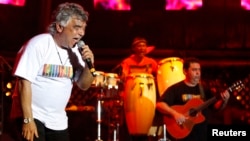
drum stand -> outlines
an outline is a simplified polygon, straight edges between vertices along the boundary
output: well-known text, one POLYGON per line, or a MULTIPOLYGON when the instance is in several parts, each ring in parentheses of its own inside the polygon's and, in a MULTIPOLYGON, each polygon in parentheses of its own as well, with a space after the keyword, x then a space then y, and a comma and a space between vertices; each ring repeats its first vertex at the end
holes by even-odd
POLYGON ((97 94, 97 139, 94 141, 103 141, 101 138, 101 120, 102 122, 101 117, 101 98, 105 95, 103 94, 103 90, 101 87, 100 92, 101 90, 100 94, 97 94))
MULTIPOLYGON (((119 132, 120 126, 120 109, 118 108, 122 108, 118 106, 120 106, 120 101, 121 103, 120 99, 117 99, 117 97, 112 97, 114 98, 108 98, 106 102, 108 103, 107 107, 106 107, 108 111, 107 113, 108 131, 108 141, 119 141, 119 134, 120 130, 119 132)), ((111 91, 110 94, 113 95, 112 91, 110 90, 111 91)), ((109 94, 105 93, 106 94, 108 95, 109 94)))
POLYGON ((117 123, 116 128, 115 130, 114 128, 113 137, 113 141, 119 141, 119 123, 117 123))
MULTIPOLYGON (((104 90, 101 86, 100 90, 101 91, 97 93, 97 139, 94 141, 104 141, 101 138, 101 130, 102 116, 101 118, 102 110, 102 100, 105 100, 105 96, 107 94, 103 92, 105 91, 104 90)), ((119 123, 115 123, 115 125, 113 127, 113 132, 112 130, 113 137, 113 141, 119 141, 119 131, 120 125, 119 123)), ((112 108, 108 110, 111 111, 109 110, 113 110, 111 109, 115 107, 110 107, 108 108, 112 108)), ((106 99, 107 100, 109 100, 113 101, 113 99, 106 99)), ((108 116, 110 119, 110 112, 108 116)))
POLYGON ((170 141, 166 136, 166 126, 167 125, 163 124, 163 138, 161 138, 157 141, 170 141))

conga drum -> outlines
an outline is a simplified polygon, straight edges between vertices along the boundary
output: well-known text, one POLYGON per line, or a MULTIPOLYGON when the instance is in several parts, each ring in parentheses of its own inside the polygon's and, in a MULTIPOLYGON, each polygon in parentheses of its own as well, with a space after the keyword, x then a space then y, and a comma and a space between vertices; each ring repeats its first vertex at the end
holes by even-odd
POLYGON ((182 80, 184 80, 185 76, 183 73, 183 61, 181 58, 175 57, 169 57, 171 58, 166 58, 160 61, 159 61, 158 65, 157 78, 157 83, 159 95, 161 96, 168 87, 182 80))
POLYGON ((150 128, 152 124, 155 113, 156 97, 156 90, 155 85, 154 78, 151 74, 139 73, 133 73, 126 78, 125 86, 125 90, 123 98, 124 98, 124 108, 126 121, 129 133, 132 135, 147 135, 150 128))
POLYGON ((119 80, 118 74, 114 73, 105 73, 105 88, 104 86, 105 94, 105 98, 115 99, 119 99, 120 95, 119 94, 119 84, 120 78, 119 80))
POLYGON ((91 86, 94 87, 99 88, 100 87, 104 87, 105 81, 105 73, 102 71, 96 71, 94 72, 95 76, 95 77, 93 81, 91 86))

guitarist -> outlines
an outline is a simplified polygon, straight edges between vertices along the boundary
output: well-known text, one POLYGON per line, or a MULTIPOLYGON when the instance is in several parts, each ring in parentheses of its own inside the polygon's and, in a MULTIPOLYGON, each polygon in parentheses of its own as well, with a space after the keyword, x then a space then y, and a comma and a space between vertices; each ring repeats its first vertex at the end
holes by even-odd
MULTIPOLYGON (((184 105, 191 99, 196 98, 201 99, 205 101, 212 96, 208 97, 208 93, 203 90, 203 88, 199 82, 200 82, 201 74, 201 66, 199 60, 196 58, 188 58, 184 60, 183 67, 183 72, 185 76, 184 80, 173 85, 168 88, 164 93, 156 104, 156 109, 165 116, 169 116, 176 125, 181 127, 186 122, 189 117, 186 113, 183 113, 173 108, 172 106, 177 105, 184 105)), ((171 124, 166 122, 168 136, 167 137, 172 141, 206 141, 207 139, 207 130, 206 109, 205 109, 201 111, 203 116, 205 117, 204 121, 201 122, 194 125, 188 134, 188 135, 182 138, 177 137, 173 137, 170 133, 169 135, 168 124, 171 124)), ((223 91, 225 92, 220 93, 220 97, 221 97, 215 104, 217 109, 223 109, 226 105, 228 101, 230 96, 228 90, 223 91)))

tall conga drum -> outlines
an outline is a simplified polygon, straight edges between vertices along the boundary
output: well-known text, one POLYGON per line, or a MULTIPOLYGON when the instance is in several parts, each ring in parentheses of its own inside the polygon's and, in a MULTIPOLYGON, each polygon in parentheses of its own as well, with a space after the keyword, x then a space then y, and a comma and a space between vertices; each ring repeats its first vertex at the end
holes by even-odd
POLYGON ((152 124, 155 113, 156 97, 156 90, 155 85, 154 78, 151 74, 139 73, 133 73, 126 78, 125 86, 124 99, 124 108, 126 121, 128 129, 130 135, 147 135, 150 128, 152 124))
POLYGON ((170 57, 159 61, 158 65, 157 78, 157 83, 159 95, 161 96, 168 87, 182 80, 184 80, 185 76, 183 73, 183 59, 176 57, 170 57))

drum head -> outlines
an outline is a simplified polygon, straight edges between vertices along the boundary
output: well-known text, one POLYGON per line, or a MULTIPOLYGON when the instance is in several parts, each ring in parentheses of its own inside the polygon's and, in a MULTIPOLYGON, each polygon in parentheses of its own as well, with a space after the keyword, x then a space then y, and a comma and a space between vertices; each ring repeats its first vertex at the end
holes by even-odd
POLYGON ((157 74, 157 83, 159 95, 161 96, 165 91, 168 87, 182 80, 184 80, 185 76, 183 73, 183 59, 176 57, 169 57, 171 58, 167 58, 160 61, 159 62, 157 74))
POLYGON ((93 81, 91 86, 94 87, 98 87, 96 88, 100 87, 104 87, 105 82, 104 84, 105 78, 105 73, 101 71, 96 71, 94 72, 95 76, 94 81, 93 81))

